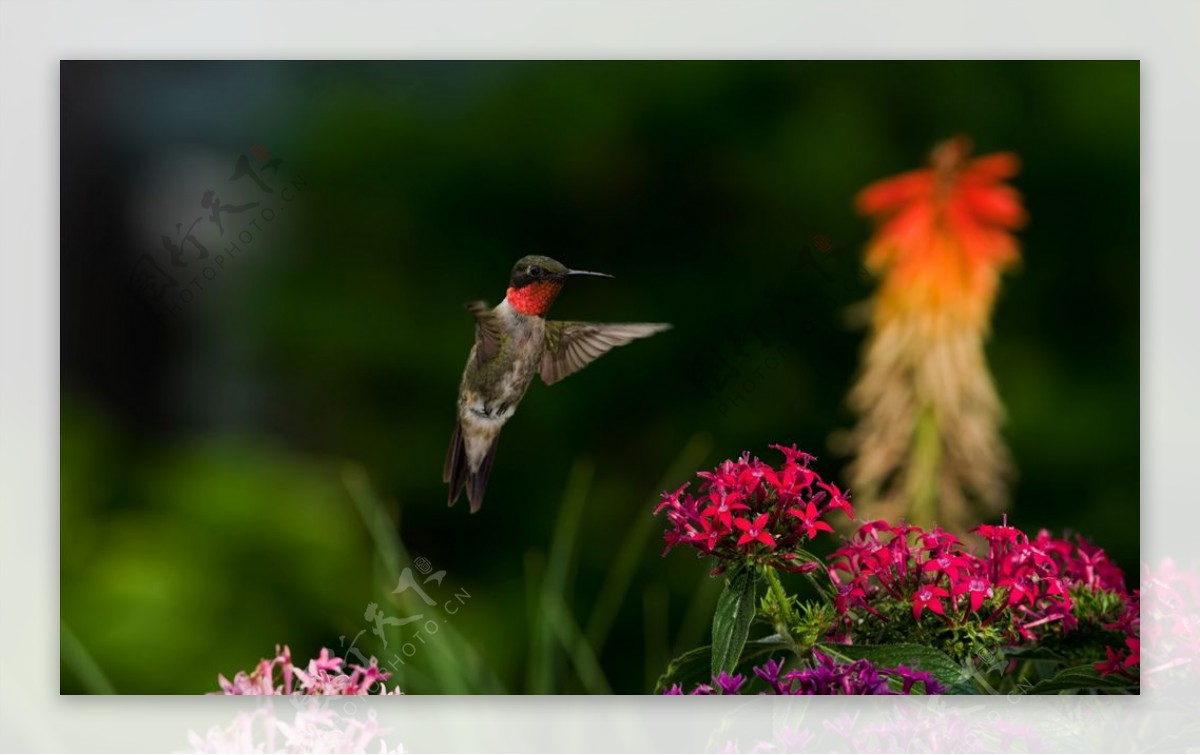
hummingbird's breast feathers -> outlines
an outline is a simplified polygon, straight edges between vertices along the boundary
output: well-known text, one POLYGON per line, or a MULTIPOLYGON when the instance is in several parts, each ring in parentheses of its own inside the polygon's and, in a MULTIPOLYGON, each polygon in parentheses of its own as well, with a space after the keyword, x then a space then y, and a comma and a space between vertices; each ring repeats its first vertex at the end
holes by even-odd
POLYGON ((501 425, 512 415, 540 366, 545 345, 546 323, 539 317, 525 316, 516 311, 505 301, 494 309, 488 310, 481 305, 471 309, 477 321, 476 343, 467 362, 460 393, 460 410, 465 420, 469 414, 472 421, 495 422, 501 425))

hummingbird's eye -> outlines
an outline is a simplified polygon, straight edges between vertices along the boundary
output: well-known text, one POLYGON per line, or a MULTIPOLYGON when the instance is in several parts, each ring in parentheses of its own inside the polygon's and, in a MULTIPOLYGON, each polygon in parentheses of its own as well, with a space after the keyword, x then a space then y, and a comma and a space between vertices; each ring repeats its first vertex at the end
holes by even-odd
POLYGON ((537 265, 533 265, 528 268, 528 273, 533 277, 540 277, 542 273, 542 269, 537 265))

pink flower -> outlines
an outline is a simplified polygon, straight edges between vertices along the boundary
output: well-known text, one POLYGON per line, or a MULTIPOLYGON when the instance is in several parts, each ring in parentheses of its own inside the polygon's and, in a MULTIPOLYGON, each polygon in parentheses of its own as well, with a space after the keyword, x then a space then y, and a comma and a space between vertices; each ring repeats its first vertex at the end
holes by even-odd
POLYGON ((277 645, 276 656, 271 660, 262 660, 250 674, 239 670, 231 683, 222 673, 217 676, 222 695, 277 695, 281 694, 328 695, 403 694, 398 687, 388 690, 385 684, 391 673, 380 670, 376 658, 370 658, 366 667, 354 663, 351 674, 342 673, 343 659, 331 654, 323 647, 318 657, 309 661, 305 670, 292 664, 290 649, 284 646, 282 652, 277 645), (274 682, 274 673, 278 666, 284 683, 278 686, 274 682), (299 689, 293 689, 293 678, 299 681, 299 689))

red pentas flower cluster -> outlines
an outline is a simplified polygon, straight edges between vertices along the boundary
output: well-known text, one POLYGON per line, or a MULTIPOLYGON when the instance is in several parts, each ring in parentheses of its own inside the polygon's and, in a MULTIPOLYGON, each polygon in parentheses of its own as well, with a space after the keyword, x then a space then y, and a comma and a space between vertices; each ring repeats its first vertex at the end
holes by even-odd
POLYGON ((1072 586, 1079 585, 1095 589, 1112 591, 1124 595, 1126 591, 1124 575, 1121 569, 1109 559, 1105 551, 1079 535, 1075 536, 1074 541, 1053 538, 1047 530, 1042 529, 1033 542, 1034 547, 1051 557, 1059 566, 1060 573, 1072 586))
POLYGON ((808 571, 818 567, 800 552, 800 545, 820 532, 833 532, 826 518, 832 510, 840 509, 853 518, 853 512, 847 495, 834 484, 825 482, 807 465, 816 458, 792 446, 771 445, 785 456, 779 469, 745 453, 737 460, 726 460, 712 471, 696 473, 701 480, 694 494, 687 492, 690 482, 672 493, 665 494, 655 513, 665 512, 671 527, 664 535, 667 545, 663 555, 679 544, 689 545, 705 556, 714 556, 720 561, 712 574, 720 573, 733 561, 760 563, 791 571, 808 571))
POLYGON ((1045 537, 1033 542, 1021 531, 1008 525, 983 525, 974 530, 989 542, 987 556, 974 555, 957 537, 938 528, 928 531, 908 525, 878 521, 864 524, 853 537, 830 557, 829 576, 836 589, 835 606, 843 621, 844 640, 859 621, 883 617, 878 607, 889 601, 910 605, 913 619, 920 621, 928 611, 950 627, 974 622, 985 627, 997 623, 1009 633, 1008 641, 1034 640, 1048 628, 1070 629, 1075 625, 1069 588, 1089 573, 1080 558, 1095 558, 1095 552, 1085 554, 1045 537))

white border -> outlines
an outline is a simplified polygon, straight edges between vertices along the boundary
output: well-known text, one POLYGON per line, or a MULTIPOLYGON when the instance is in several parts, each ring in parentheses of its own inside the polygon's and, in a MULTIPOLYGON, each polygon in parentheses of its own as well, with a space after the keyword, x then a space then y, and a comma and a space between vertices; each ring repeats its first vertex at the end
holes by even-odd
MULTIPOLYGON (((1136 58, 1143 61, 1144 255, 1140 296, 1143 310, 1143 554, 1152 565, 1173 554, 1177 561, 1195 563, 1200 405, 1195 324, 1200 265, 1194 230, 1200 183, 1200 81, 1196 40, 1200 38, 1200 4, 1116 2, 792 2, 421 2, 12 2, 0 2, 0 348, 0 502, 4 517, 0 532, 0 746, 6 749, 175 750, 189 747, 186 731, 228 725, 244 701, 209 698, 70 699, 58 697, 58 60, 66 58, 802 58, 1136 58)), ((734 741, 744 750, 790 722, 816 732, 805 749, 851 750, 857 741, 839 735, 839 715, 859 716, 853 730, 897 720, 926 723, 934 739, 891 745, 898 748, 977 749, 956 735, 956 719, 984 726, 1024 726, 1045 736, 1042 748, 1096 750, 1153 746, 1148 737, 1179 729, 1197 700, 1147 693, 1138 700, 949 701, 898 710, 895 702, 820 700, 788 703, 752 700, 401 698, 374 706, 393 731, 387 746, 434 750, 710 750, 734 741)))

